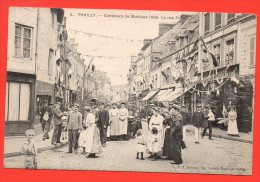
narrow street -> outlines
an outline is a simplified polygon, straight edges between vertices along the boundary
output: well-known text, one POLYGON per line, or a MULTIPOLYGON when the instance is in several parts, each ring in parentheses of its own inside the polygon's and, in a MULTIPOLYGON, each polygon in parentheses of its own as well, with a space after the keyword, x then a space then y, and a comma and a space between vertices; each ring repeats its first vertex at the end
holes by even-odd
MULTIPOLYGON (((194 139, 192 135, 188 134, 186 142, 188 148, 182 151, 184 163, 178 166, 171 164, 169 160, 160 159, 157 161, 150 161, 147 154, 145 154, 145 160, 137 160, 135 149, 136 145, 134 140, 126 141, 109 141, 106 148, 104 148, 104 152, 97 158, 87 158, 81 154, 82 150, 80 149, 78 154, 67 154, 67 146, 54 150, 50 150, 39 153, 38 160, 38 169, 53 169, 76 170, 87 170, 122 171, 166 172, 191 173, 218 174, 226 174, 251 175, 251 160, 252 146, 251 144, 216 138, 212 141, 209 140, 205 137, 198 146, 194 143, 194 139)), ((24 157, 22 156, 4 158, 5 168, 23 168, 23 163, 24 157)), ((144 130, 148 126, 143 122, 144 130)))

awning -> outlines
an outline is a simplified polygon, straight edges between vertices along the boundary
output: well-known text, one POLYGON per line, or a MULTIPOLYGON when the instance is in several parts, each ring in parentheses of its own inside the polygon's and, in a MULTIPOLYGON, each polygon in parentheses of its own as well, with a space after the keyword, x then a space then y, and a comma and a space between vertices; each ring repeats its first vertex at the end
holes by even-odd
POLYGON ((152 91, 148 93, 142 100, 143 101, 149 100, 150 98, 154 96, 157 92, 158 91, 152 91))
POLYGON ((165 90, 160 90, 153 100, 156 101, 158 101, 158 98, 166 93, 169 89, 163 89, 165 90))
POLYGON ((179 97, 184 94, 184 92, 183 88, 176 88, 174 89, 176 90, 172 91, 163 97, 162 96, 160 101, 163 102, 169 102, 173 101, 179 97))
POLYGON ((163 101, 165 97, 166 99, 168 95, 169 94, 174 91, 172 90, 174 89, 167 89, 165 93, 159 96, 158 95, 157 101, 163 101))

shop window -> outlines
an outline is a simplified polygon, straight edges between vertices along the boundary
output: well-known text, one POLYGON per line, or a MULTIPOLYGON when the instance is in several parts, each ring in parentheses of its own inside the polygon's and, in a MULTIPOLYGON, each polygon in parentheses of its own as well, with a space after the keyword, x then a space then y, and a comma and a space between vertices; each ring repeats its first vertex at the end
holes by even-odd
POLYGON ((53 49, 49 49, 48 64, 48 74, 51 75, 53 74, 53 67, 54 57, 54 53, 53 49))
POLYGON ((228 14, 227 17, 227 24, 231 23, 235 21, 235 14, 234 13, 232 14, 228 14))
POLYGON ((220 64, 220 60, 221 62, 220 57, 220 44, 216 44, 218 45, 214 45, 213 49, 214 47, 214 55, 218 63, 219 66, 220 64))
POLYGON ((209 33, 210 29, 210 14, 208 13, 207 12, 204 16, 204 34, 205 34, 209 33))
POLYGON ((255 37, 256 36, 250 38, 250 52, 249 50, 250 54, 250 66, 254 66, 255 64, 255 37))
POLYGON ((18 58, 31 58, 31 42, 32 32, 32 28, 27 27, 22 25, 17 25, 16 23, 15 28, 15 43, 14 56, 18 58))
POLYGON ((26 83, 11 82, 7 82, 6 85, 6 98, 5 115, 6 113, 5 120, 8 121, 27 121, 29 120, 30 100, 31 95, 30 90, 30 84, 26 83))
POLYGON ((221 13, 216 13, 215 16, 215 30, 219 29, 220 27, 221 29, 221 13))
POLYGON ((226 55, 225 59, 226 65, 229 65, 234 63, 234 53, 235 55, 234 50, 235 52, 234 45, 234 39, 229 39, 231 40, 226 41, 226 55))

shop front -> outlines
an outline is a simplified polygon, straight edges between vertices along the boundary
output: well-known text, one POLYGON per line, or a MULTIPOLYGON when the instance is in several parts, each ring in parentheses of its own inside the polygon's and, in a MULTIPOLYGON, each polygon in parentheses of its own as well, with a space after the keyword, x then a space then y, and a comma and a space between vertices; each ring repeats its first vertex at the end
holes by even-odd
POLYGON ((7 75, 6 88, 6 92, 5 115, 5 136, 24 135, 26 130, 33 127, 34 121, 34 105, 35 97, 34 99, 35 89, 35 79, 36 79, 35 75, 24 74, 20 73, 8 72, 7 75))
MULTIPOLYGON (((201 102, 203 106, 208 105, 212 107, 216 119, 219 120, 223 118, 227 118, 231 106, 234 106, 237 113, 237 120, 238 128, 239 132, 248 132, 252 131, 252 119, 253 97, 253 88, 252 83, 248 78, 242 77, 238 75, 239 71, 239 65, 234 65, 229 67, 224 70, 218 70, 219 74, 212 77, 217 78, 207 83, 201 84, 196 88, 203 91, 201 93, 197 92, 197 102, 201 102)), ((205 78, 209 78, 208 74, 204 74, 205 78)))

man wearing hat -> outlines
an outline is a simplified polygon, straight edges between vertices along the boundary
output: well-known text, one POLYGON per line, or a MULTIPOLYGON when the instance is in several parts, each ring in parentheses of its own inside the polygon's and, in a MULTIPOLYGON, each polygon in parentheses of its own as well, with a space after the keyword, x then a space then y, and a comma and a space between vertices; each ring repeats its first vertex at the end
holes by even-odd
POLYGON ((49 134, 48 134, 50 129, 51 119, 52 121, 53 112, 50 106, 48 106, 48 101, 46 100, 43 101, 43 106, 40 112, 41 116, 40 122, 41 122, 43 132, 44 132, 43 136, 43 140, 48 139, 49 139, 49 134))
POLYGON ((78 149, 78 134, 82 129, 82 114, 78 111, 79 107, 79 104, 75 103, 73 106, 71 111, 69 111, 68 116, 68 135, 69 149, 68 153, 73 153, 73 147, 74 149, 74 153, 76 153, 78 149))
POLYGON ((53 109, 54 121, 54 130, 52 138, 52 142, 51 143, 55 145, 58 143, 60 143, 60 139, 62 130, 62 123, 61 118, 63 115, 63 114, 60 108, 61 108, 61 103, 59 102, 57 102, 55 108, 53 109))
POLYGON ((107 128, 109 125, 109 114, 105 107, 105 104, 103 103, 101 103, 100 107, 100 111, 98 113, 98 120, 97 125, 100 131, 100 139, 103 146, 104 147, 106 146, 107 136, 107 128))
POLYGON ((197 104, 197 109, 194 113, 192 118, 192 122, 194 126, 195 134, 195 144, 199 144, 200 143, 199 141, 200 137, 200 133, 202 126, 202 124, 204 120, 204 113, 203 115, 201 104, 197 104))

